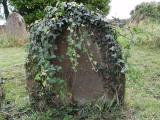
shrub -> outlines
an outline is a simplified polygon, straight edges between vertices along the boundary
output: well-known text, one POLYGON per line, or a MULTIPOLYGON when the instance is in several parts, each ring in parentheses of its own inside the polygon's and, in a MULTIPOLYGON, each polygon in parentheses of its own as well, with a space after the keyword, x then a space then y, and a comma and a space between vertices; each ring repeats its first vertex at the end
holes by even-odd
POLYGON ((140 22, 140 21, 145 19, 149 19, 153 21, 160 21, 160 2, 145 2, 147 3, 143 3, 141 4, 136 6, 135 11, 134 9, 131 13, 132 20, 135 21, 140 22))

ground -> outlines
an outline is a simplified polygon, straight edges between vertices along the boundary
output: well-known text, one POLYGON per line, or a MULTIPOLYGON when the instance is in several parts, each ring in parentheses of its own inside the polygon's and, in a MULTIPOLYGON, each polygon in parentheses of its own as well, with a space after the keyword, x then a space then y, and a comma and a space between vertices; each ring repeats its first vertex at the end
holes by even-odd
MULTIPOLYGON (((129 70, 127 76, 126 88, 126 92, 125 107, 123 112, 126 117, 124 119, 131 120, 160 120, 160 49, 156 49, 140 46, 142 47, 132 47, 130 53, 132 53, 129 59, 129 70)), ((34 116, 32 113, 28 114, 28 111, 30 111, 29 100, 25 84, 25 72, 24 67, 25 59, 26 55, 25 48, 0 48, 0 79, 4 81, 3 85, 5 93, 5 99, 2 105, 2 113, 11 117, 21 120, 21 119, 26 120, 32 120, 36 114, 34 116)), ((0 120, 3 120, 1 115, 0 120)))
MULTIPOLYGON (((24 115, 27 110, 28 105, 29 101, 27 93, 25 86, 25 75, 24 66, 26 53, 24 48, 0 48, 0 79, 5 83, 1 85, 4 89, 5 93, 5 99, 2 105, 2 113, 10 117, 14 117, 12 118, 18 117, 23 114, 24 115), (24 108, 25 110, 25 111, 23 110, 24 108)), ((1 120, 1 117, 0 119, 1 120)))
POLYGON ((130 117, 134 120, 159 120, 160 118, 160 71, 160 49, 153 49, 146 47, 134 47, 131 51, 132 54, 130 58, 129 57, 130 70, 131 68, 129 75, 128 73, 128 78, 126 88, 126 102, 131 113, 130 112, 130 117))

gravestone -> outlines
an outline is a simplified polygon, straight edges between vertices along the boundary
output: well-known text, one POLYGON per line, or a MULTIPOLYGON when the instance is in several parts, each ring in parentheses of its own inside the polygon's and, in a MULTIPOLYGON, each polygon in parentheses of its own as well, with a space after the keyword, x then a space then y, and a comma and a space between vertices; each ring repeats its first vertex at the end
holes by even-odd
POLYGON ((15 12, 14 12, 10 15, 9 16, 6 23, 6 31, 9 37, 13 37, 14 38, 23 40, 27 39, 28 34, 26 29, 26 25, 24 20, 22 16, 19 14, 15 12))
POLYGON ((32 27, 30 33, 31 34, 30 41, 30 47, 28 55, 26 62, 26 66, 27 88, 28 89, 30 98, 33 104, 39 107, 46 101, 46 103, 57 105, 59 100, 62 104, 63 102, 60 95, 63 94, 67 100, 81 104, 98 100, 101 100, 108 103, 109 102, 120 104, 123 104, 124 99, 125 87, 125 74, 123 73, 124 63, 123 64, 121 49, 119 45, 116 40, 116 33, 111 24, 107 22, 102 18, 96 14, 93 14, 85 9, 83 6, 77 8, 73 5, 67 4, 63 6, 67 12, 64 16, 60 16, 59 20, 55 21, 49 17, 56 13, 49 11, 52 10, 50 7, 48 13, 43 20, 35 23, 32 27), (61 88, 64 88, 66 84, 63 84, 64 86, 59 85, 61 80, 65 80, 67 84, 67 89, 68 90, 64 89, 70 94, 66 96, 62 93, 61 88), (80 57, 76 58, 78 65, 76 69, 77 70, 73 69, 73 61, 71 59, 78 54, 80 57), (76 46, 81 40, 83 41, 80 46, 80 49, 76 46), (74 51, 71 47, 75 47, 76 54, 74 51), (60 67, 63 70, 56 70, 60 67), (68 55, 68 50, 72 56, 68 55), (77 11, 80 13, 77 17, 77 11), (75 28, 71 30, 71 29, 74 25, 75 28), (68 49, 72 49, 71 53, 68 49), (75 44, 72 46, 69 44, 75 44), (77 19, 79 20, 77 23, 77 19))
MULTIPOLYGON (((88 102, 95 101, 98 99, 100 99, 105 102, 108 102, 115 101, 119 104, 123 104, 125 89, 125 75, 120 72, 121 70, 119 69, 115 76, 112 77, 108 75, 106 79, 99 71, 94 70, 94 67, 88 57, 87 54, 79 52, 80 57, 78 60, 79 65, 76 72, 72 69, 72 65, 69 58, 67 54, 68 43, 67 42, 68 32, 64 31, 62 35, 58 38, 57 43, 57 47, 56 56, 59 56, 64 55, 63 62, 56 61, 52 61, 54 65, 62 66, 63 70, 64 71, 60 74, 57 75, 61 78, 62 78, 67 81, 68 85, 68 88, 72 94, 72 102, 75 102, 80 104, 84 104, 88 102), (113 88, 109 88, 112 86, 115 90, 110 90, 113 88)), ((104 51, 100 49, 97 45, 97 43, 94 43, 94 38, 89 38, 88 41, 90 44, 89 51, 92 51, 94 58, 97 62, 99 64, 103 66, 104 67, 108 66, 108 69, 112 69, 116 71, 115 67, 112 67, 115 65, 110 64, 106 64, 103 62, 108 60, 106 59, 109 59, 109 54, 105 60, 103 56, 108 51, 104 51)), ((29 92, 30 92, 30 96, 35 97, 37 96, 36 89, 35 87, 37 83, 34 79, 34 75, 31 75, 29 79, 28 77, 27 83, 27 87, 29 92)), ((95 35, 97 32, 96 30, 95 35)), ((54 100, 54 95, 53 98, 54 100)))

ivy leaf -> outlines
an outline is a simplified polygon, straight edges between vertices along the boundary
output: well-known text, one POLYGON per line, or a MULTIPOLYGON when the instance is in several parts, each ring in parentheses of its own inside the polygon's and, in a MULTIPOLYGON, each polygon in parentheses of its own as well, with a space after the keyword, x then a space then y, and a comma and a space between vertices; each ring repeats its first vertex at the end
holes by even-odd
POLYGON ((48 59, 49 61, 55 59, 56 57, 56 55, 50 55, 52 56, 48 56, 48 59))
POLYGON ((117 58, 117 54, 115 53, 111 55, 112 57, 117 58))
POLYGON ((64 24, 63 22, 58 22, 57 24, 57 28, 61 28, 64 24))
POLYGON ((65 81, 60 78, 55 77, 53 78, 48 78, 48 83, 51 84, 60 84, 65 83, 63 82, 65 81))
POLYGON ((80 51, 82 48, 82 43, 80 42, 76 44, 75 47, 79 49, 80 51))
POLYGON ((127 67, 123 67, 121 70, 121 74, 122 72, 123 74, 127 72, 126 71, 129 69, 127 67))
POLYGON ((56 79, 52 78, 50 78, 46 81, 50 84, 55 84, 57 82, 56 79))
POLYGON ((41 81, 41 78, 39 73, 37 74, 36 75, 35 80, 37 81, 41 81))
POLYGON ((62 22, 63 20, 63 23, 68 23, 68 19, 67 18, 63 18, 62 22))
POLYGON ((108 48, 112 51, 115 51, 117 49, 113 46, 110 48, 108 48))

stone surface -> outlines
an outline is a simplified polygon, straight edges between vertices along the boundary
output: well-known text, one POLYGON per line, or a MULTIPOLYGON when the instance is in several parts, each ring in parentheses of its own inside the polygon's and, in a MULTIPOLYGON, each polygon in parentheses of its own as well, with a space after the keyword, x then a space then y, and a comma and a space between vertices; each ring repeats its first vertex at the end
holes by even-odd
POLYGON ((14 12, 10 15, 9 16, 6 23, 6 30, 7 34, 11 37, 14 37, 20 39, 26 39, 28 35, 26 28, 26 25, 24 20, 22 16, 19 14, 15 12, 14 12))
MULTIPOLYGON (((68 57, 66 54, 67 50, 67 43, 66 41, 67 37, 67 33, 66 33, 60 38, 58 45, 57 55, 64 55, 64 59, 63 62, 59 63, 53 63, 55 64, 59 64, 63 69, 63 73, 60 75, 59 76, 68 81, 68 85, 70 90, 72 94, 72 99, 74 102, 78 102, 79 104, 83 104, 90 101, 94 101, 98 99, 97 98, 101 97, 105 94, 106 95, 105 91, 104 90, 104 86, 102 75, 101 75, 92 68, 94 68, 88 57, 86 53, 81 53, 80 51, 80 57, 78 60, 79 64, 76 72, 75 73, 71 67, 72 66, 68 57)), ((92 53, 95 59, 98 63, 101 63, 102 61, 100 50, 98 49, 96 44, 91 41, 93 40, 89 40, 90 44, 91 44, 89 50, 93 52, 92 53)), ((107 99, 111 99, 110 98, 107 94, 107 99)))

